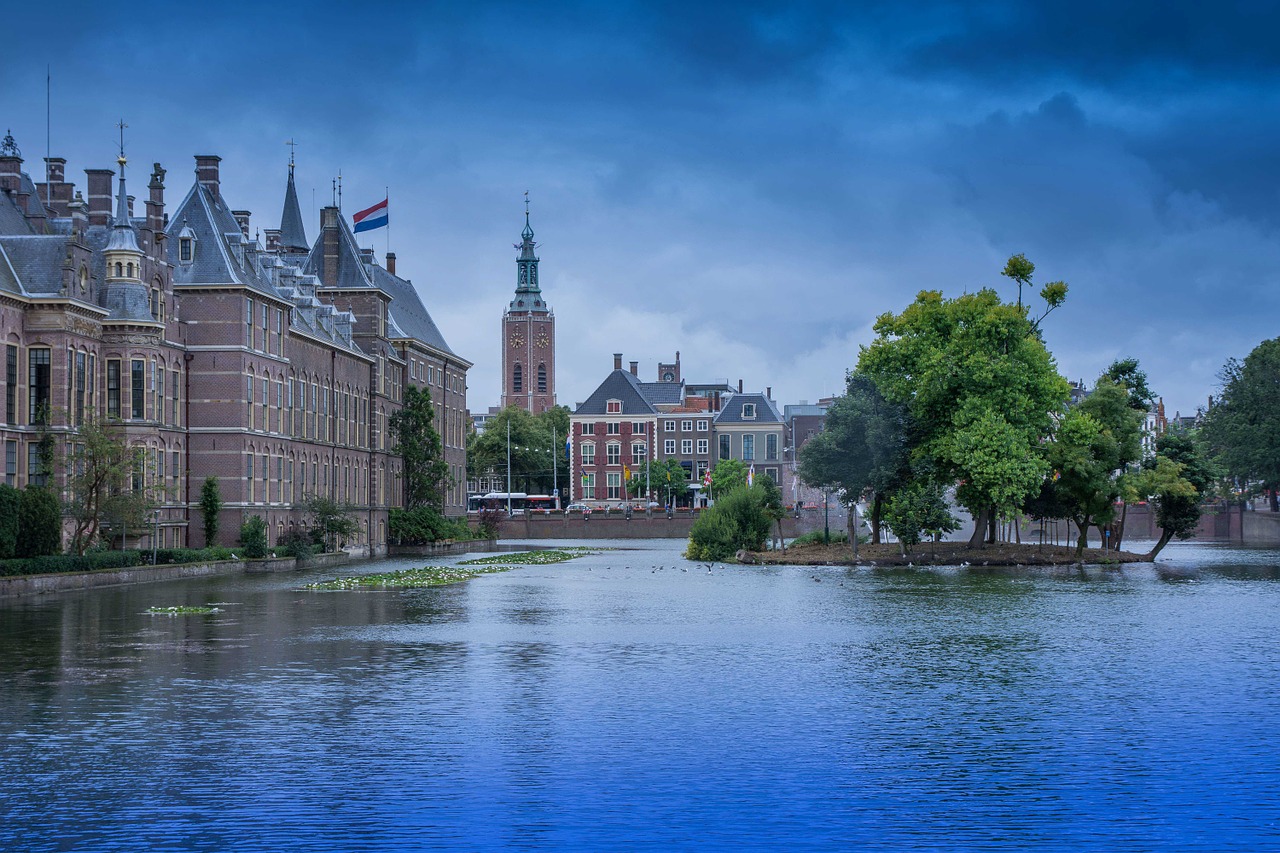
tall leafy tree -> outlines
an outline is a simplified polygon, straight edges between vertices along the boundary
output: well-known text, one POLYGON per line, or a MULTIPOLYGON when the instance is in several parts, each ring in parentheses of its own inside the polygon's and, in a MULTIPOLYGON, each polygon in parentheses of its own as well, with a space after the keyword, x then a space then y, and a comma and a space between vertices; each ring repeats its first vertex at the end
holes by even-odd
POLYGON ((1228 361, 1219 375, 1223 385, 1219 399, 1206 413, 1201 435, 1218 465, 1243 488, 1259 486, 1269 491, 1272 512, 1280 511, 1276 490, 1280 487, 1280 338, 1262 341, 1242 362, 1233 358, 1228 361))
POLYGON ((200 497, 200 506, 205 546, 209 547, 213 545, 216 539, 219 528, 219 516, 223 505, 218 478, 211 476, 205 479, 202 486, 200 497))
POLYGON ((129 491, 135 470, 144 463, 138 448, 129 447, 123 427, 118 421, 104 421, 90 416, 78 428, 69 467, 67 507, 72 523, 71 549, 77 554, 83 554, 98 536, 104 526, 121 528, 140 525, 150 503, 144 494, 135 495, 129 491), (132 506, 140 501, 141 507, 132 506))
POLYGON ((1155 457, 1144 461, 1142 474, 1137 478, 1136 491, 1149 499, 1156 512, 1156 522, 1161 528, 1161 536, 1147 556, 1153 560, 1174 537, 1185 539, 1194 535, 1201 515, 1201 502, 1208 495, 1215 476, 1213 467, 1196 435, 1189 431, 1174 427, 1157 438, 1155 457))
POLYGON ((907 481, 910 467, 909 418, 906 405, 887 401, 868 375, 853 370, 846 376, 846 393, 837 398, 827 410, 823 430, 803 445, 799 454, 799 475, 808 485, 838 493, 849 508, 848 516, 852 542, 856 543, 854 503, 870 488, 872 542, 878 542, 884 501, 892 491, 907 481))
MULTIPOLYGON (((901 315, 883 314, 874 326, 878 337, 861 352, 858 369, 867 374, 887 400, 905 406, 919 440, 914 442, 913 457, 928 466, 942 482, 958 482, 957 497, 976 519, 972 545, 979 545, 994 513, 1012 513, 1027 497, 1037 492, 1049 468, 1041 443, 1050 433, 1054 415, 1063 409, 1069 392, 1025 307, 1003 303, 994 291, 984 290, 947 300, 937 291, 922 291, 901 315)), ((1065 296, 1065 285, 1057 281, 1041 291, 1051 311, 1065 296)))
POLYGON ((508 468, 508 427, 512 490, 533 493, 550 493, 554 482, 563 488, 570 473, 564 458, 565 431, 568 427, 567 412, 554 410, 535 416, 518 407, 509 406, 490 419, 483 433, 472 435, 468 443, 468 471, 471 476, 479 476, 489 472, 498 472, 504 479, 508 468), (554 440, 552 426, 556 427, 554 440))
POLYGON ((404 502, 406 510, 429 506, 438 512, 443 510, 445 492, 452 484, 448 465, 444 460, 442 442, 434 424, 435 410, 429 390, 406 386, 404 396, 403 407, 391 416, 390 425, 396 444, 392 451, 403 459, 404 502))

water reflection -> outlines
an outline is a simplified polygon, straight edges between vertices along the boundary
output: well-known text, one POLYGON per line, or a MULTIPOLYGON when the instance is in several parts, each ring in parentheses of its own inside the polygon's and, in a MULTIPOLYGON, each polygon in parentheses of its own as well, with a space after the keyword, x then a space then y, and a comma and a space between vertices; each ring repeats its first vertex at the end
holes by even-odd
POLYGON ((1111 569, 935 570, 748 567, 681 572, 677 544, 659 542, 553 566, 531 566, 452 587, 409 591, 299 592, 305 577, 220 578, 80 593, 0 604, 0 766, 19 769, 0 776, 0 849, 182 850, 665 849, 1215 849, 1224 838, 1241 850, 1280 846, 1272 804, 1280 793, 1276 633, 1280 600, 1274 553, 1171 545, 1162 564, 1111 569), (153 617, 147 607, 216 602, 221 612, 207 616, 153 617), (1162 582, 1160 566, 1199 571, 1194 582, 1162 582))

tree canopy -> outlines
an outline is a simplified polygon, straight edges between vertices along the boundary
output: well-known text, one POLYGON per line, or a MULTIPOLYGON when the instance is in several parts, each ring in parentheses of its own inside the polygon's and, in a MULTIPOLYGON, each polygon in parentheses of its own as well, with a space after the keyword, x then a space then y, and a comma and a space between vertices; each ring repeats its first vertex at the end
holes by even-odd
MULTIPOLYGON (((1280 486, 1280 338, 1263 341, 1241 362, 1233 358, 1227 362, 1220 375, 1223 385, 1220 397, 1206 414, 1202 431, 1203 439, 1218 465, 1243 488, 1255 483, 1273 491, 1280 486)), ((1272 510, 1277 509, 1273 495, 1272 510)))
POLYGON ((565 488, 569 485, 570 470, 564 452, 569 425, 569 413, 565 407, 555 407, 536 416, 519 407, 509 406, 489 420, 483 433, 472 433, 468 440, 468 471, 471 476, 481 476, 488 472, 497 472, 505 477, 507 469, 508 430, 510 426, 510 458, 513 490, 531 493, 550 493, 554 487, 565 488))
POLYGON ((410 385, 405 388, 403 407, 391 416, 390 427, 396 443, 392 451, 401 456, 403 463, 405 508, 431 507, 438 511, 443 509, 445 493, 452 484, 449 468, 444 459, 441 439, 434 424, 435 408, 429 391, 410 385))

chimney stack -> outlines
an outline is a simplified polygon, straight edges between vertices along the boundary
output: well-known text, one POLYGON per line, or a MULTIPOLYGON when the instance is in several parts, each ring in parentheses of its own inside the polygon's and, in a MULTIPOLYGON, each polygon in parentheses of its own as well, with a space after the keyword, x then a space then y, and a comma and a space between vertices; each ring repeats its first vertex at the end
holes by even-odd
POLYGON ((634 376, 638 376, 638 361, 630 361, 630 373, 634 376))
POLYGON ((739 394, 743 393, 744 384, 743 383, 743 379, 739 378, 737 390, 739 394))
POLYGON ((162 240, 165 225, 164 210, 164 181, 165 171, 158 163, 154 163, 148 186, 149 192, 149 197, 146 203, 146 214, 147 226, 156 236, 157 241, 162 240))
POLYGON ((216 155, 196 155, 196 173, 199 183, 208 188, 215 198, 220 197, 220 182, 219 165, 221 158, 216 155))
POLYGON ((47 181, 50 183, 59 183, 65 181, 65 169, 66 159, 58 157, 45 158, 47 166, 47 181))
POLYGON ((127 209, 127 214, 130 219, 133 219, 135 196, 133 195, 126 195, 127 209))
POLYGON ((231 212, 238 224, 244 237, 248 240, 250 233, 250 223, 251 211, 243 210, 236 210, 231 212))
POLYGON ((323 264, 320 277, 324 286, 333 287, 337 285, 338 262, 339 252, 339 211, 337 207, 328 206, 321 209, 322 249, 323 264))
POLYGON ((108 169, 86 169, 89 221, 89 226, 104 226, 110 224, 112 209, 111 183, 114 172, 108 169))
POLYGON ((620 370, 622 367, 622 353, 614 353, 613 357, 614 363, 614 370, 620 370))
POLYGON ((280 248, 280 229, 265 229, 263 233, 266 240, 266 250, 269 252, 278 252, 280 248))
POLYGON ((392 252, 386 252, 386 271, 395 276, 396 272, 396 254, 392 252))
POLYGON ((767 386, 766 391, 766 399, 772 400, 771 386, 767 386))

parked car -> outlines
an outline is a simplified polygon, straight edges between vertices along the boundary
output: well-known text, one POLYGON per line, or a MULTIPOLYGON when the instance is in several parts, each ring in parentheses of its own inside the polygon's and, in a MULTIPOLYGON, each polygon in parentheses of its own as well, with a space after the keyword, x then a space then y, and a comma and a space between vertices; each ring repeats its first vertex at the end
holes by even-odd
POLYGON ((583 503, 572 503, 565 508, 565 515, 576 514, 589 515, 592 511, 591 507, 583 503))

